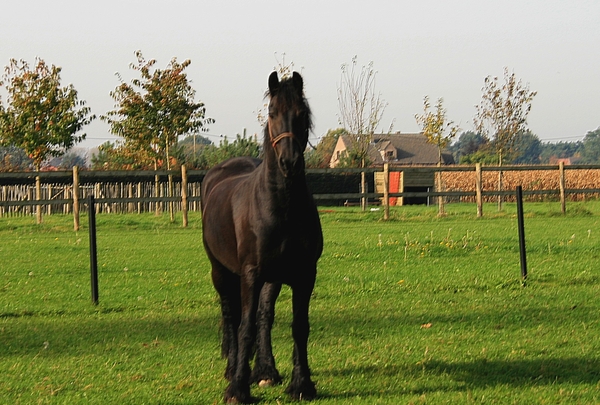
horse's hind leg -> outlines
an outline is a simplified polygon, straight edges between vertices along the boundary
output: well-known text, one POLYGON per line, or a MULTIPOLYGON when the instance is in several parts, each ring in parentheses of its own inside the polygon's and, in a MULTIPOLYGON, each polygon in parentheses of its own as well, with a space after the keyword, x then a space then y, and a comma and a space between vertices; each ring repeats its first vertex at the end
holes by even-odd
POLYGON ((294 341, 292 381, 285 391, 292 397, 297 400, 313 400, 316 396, 316 390, 315 385, 310 377, 310 371, 308 363, 307 349, 309 332, 309 321, 308 316, 310 299, 314 285, 314 282, 293 287, 293 312, 292 333, 294 341))
POLYGON ((235 373, 237 365, 237 359, 238 343, 237 338, 238 332, 238 328, 241 318, 240 287, 240 281, 238 276, 230 272, 218 263, 213 263, 212 276, 214 286, 220 297, 222 317, 222 357, 227 359, 227 365, 225 373, 225 379, 231 381, 235 373))
POLYGON ((256 355, 254 367, 251 376, 251 382, 256 383, 262 386, 276 385, 281 383, 281 376, 276 368, 275 361, 272 351, 271 336, 271 331, 274 319, 275 302, 281 290, 281 283, 266 283, 261 290, 257 315, 256 355))

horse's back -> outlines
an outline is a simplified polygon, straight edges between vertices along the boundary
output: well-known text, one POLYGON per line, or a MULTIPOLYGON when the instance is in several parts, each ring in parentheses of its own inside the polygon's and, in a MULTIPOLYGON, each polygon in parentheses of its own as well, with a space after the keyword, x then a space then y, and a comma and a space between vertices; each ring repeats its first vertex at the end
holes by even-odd
POLYGON ((223 161, 209 170, 202 182, 202 201, 209 197, 211 192, 215 187, 218 184, 225 180, 234 177, 243 176, 252 172, 263 162, 259 159, 248 157, 236 157, 223 161))

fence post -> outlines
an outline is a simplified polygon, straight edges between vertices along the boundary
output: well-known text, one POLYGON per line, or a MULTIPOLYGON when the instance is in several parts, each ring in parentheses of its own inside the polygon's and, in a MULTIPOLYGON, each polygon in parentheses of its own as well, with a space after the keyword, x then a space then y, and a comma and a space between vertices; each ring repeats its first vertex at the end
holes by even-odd
MULTIPOLYGON (((170 198, 174 196, 174 192, 173 175, 169 173, 168 178, 168 197, 170 198)), ((174 216, 174 202, 170 200, 168 204, 170 218, 170 222, 174 222, 175 221, 174 216)))
POLYGON ((483 210, 482 187, 482 176, 481 163, 477 163, 475 167, 476 175, 476 194, 477 214, 478 219, 483 216, 483 210))
POLYGON ((560 190, 561 210, 563 215, 566 214, 566 206, 565 185, 566 181, 565 176, 564 166, 564 162, 559 162, 559 186, 560 190))
POLYGON ((527 275, 526 250, 525 241, 524 218, 523 210, 522 191, 522 186, 517 186, 516 190, 518 222, 519 239, 520 255, 521 271, 522 279, 526 281, 527 275))
POLYGON ((79 185, 79 176, 78 167, 74 165, 73 170, 73 189, 72 193, 73 201, 73 207, 74 227, 74 231, 78 231, 80 228, 80 219, 79 212, 80 214, 79 205, 79 198, 80 194, 79 185))
POLYGON ((186 166, 182 164, 181 169, 182 175, 181 192, 182 206, 183 222, 183 226, 185 229, 188 225, 188 183, 186 166))
MULTIPOLYGON (((42 200, 41 199, 41 180, 39 175, 37 175, 35 181, 36 179, 36 201, 42 200)), ((42 221, 42 216, 41 205, 36 205, 36 223, 41 225, 42 221)))
POLYGON ((156 216, 160 215, 160 209, 159 204, 158 197, 160 197, 159 186, 160 188, 159 178, 159 174, 155 175, 155 196, 157 199, 157 201, 155 203, 155 214, 156 216))
MULTIPOLYGON (((134 195, 133 190, 133 183, 128 183, 128 198, 131 199, 132 199, 134 195)), ((133 213, 135 210, 135 203, 131 202, 128 205, 127 213, 133 213)))
POLYGON ((89 195, 88 200, 89 235, 90 247, 90 262, 91 282, 92 304, 97 305, 99 301, 98 274, 97 263, 96 231, 95 206, 94 195, 89 195))
MULTIPOLYGON (((141 182, 138 182, 137 185, 137 197, 140 198, 142 197, 142 186, 141 182)), ((141 212, 142 202, 140 201, 138 201, 137 206, 137 213, 140 214, 141 212)))
POLYGON ((390 204, 389 191, 389 163, 385 162, 383 168, 383 191, 384 197, 383 195, 384 213, 384 220, 389 220, 389 208, 390 204))
POLYGON ((361 209, 362 211, 366 211, 368 203, 368 199, 366 195, 367 194, 367 190, 366 175, 365 169, 363 166, 361 173, 361 185, 360 187, 362 196, 361 197, 361 209))
MULTIPOLYGON (((437 188, 439 192, 441 192, 445 191, 444 185, 443 184, 443 180, 441 168, 441 162, 438 162, 438 166, 439 170, 436 171, 437 188)), ((444 216, 446 215, 445 211, 444 202, 444 196, 438 196, 438 216, 444 216)))

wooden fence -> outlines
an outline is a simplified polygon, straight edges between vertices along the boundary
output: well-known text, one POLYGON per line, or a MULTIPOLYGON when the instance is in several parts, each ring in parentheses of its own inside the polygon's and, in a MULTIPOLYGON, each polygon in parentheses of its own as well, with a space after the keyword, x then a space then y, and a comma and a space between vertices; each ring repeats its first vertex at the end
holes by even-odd
MULTIPOLYGON (((181 171, 80 171, 75 167, 73 171, 0 173, 0 216, 25 215, 36 215, 40 222, 42 214, 62 213, 74 215, 75 228, 79 226, 79 213, 88 210, 84 200, 90 195, 96 196, 96 213, 157 212, 182 212, 186 226, 188 210, 200 211, 200 185, 206 171, 200 170, 187 170, 183 166, 181 171)), ((552 196, 561 202, 561 208, 565 213, 568 196, 583 195, 600 195, 600 165, 578 165, 566 166, 561 165, 537 166, 480 166, 404 167, 391 167, 359 169, 308 169, 306 175, 353 174, 364 172, 372 176, 377 172, 383 172, 383 190, 367 190, 363 192, 325 193, 313 194, 316 201, 344 200, 349 201, 362 199, 380 202, 384 207, 384 216, 388 217, 390 197, 413 197, 444 198, 453 201, 473 201, 477 203, 477 216, 483 215, 483 202, 498 196, 514 196, 514 188, 499 190, 488 182, 484 183, 484 172, 495 173, 528 172, 534 180, 522 185, 524 196, 552 196), (407 172, 442 172, 445 186, 425 192, 389 192, 389 173, 394 171, 407 172), (592 187, 568 187, 568 174, 581 172, 598 174, 598 179, 592 187), (462 184, 449 184, 458 174, 463 177, 462 184), (556 178, 556 182, 546 181, 546 177, 556 178), (544 174, 544 179, 538 177, 539 172, 544 174)))

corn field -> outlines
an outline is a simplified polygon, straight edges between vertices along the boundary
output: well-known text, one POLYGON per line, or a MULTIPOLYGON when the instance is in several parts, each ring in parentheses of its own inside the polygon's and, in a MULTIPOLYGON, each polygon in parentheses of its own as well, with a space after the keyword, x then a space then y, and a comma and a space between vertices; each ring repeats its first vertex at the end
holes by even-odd
MULTIPOLYGON (((560 178, 558 170, 538 170, 534 171, 503 171, 502 190, 515 190, 520 184, 524 191, 557 190, 557 194, 539 194, 526 196, 528 201, 559 201, 558 191, 560 186, 560 178)), ((595 189, 600 188, 600 169, 587 169, 571 170, 565 169, 565 188, 574 190, 583 189, 595 189)), ((476 173, 472 171, 465 172, 457 171, 443 172, 442 179, 446 191, 459 191, 474 192, 476 188, 476 173)), ((482 171, 482 191, 498 191, 498 171, 482 171)), ((566 198, 570 201, 582 201, 592 198, 598 198, 600 194, 569 193, 566 198)), ((468 202, 474 202, 476 197, 461 197, 459 201, 468 202)), ((496 201, 497 196, 483 196, 485 202, 496 201)), ((505 201, 514 201, 514 196, 506 196, 505 201)))

